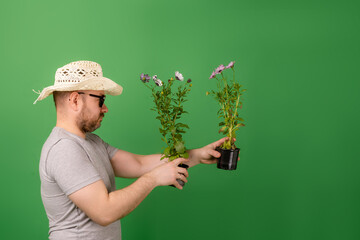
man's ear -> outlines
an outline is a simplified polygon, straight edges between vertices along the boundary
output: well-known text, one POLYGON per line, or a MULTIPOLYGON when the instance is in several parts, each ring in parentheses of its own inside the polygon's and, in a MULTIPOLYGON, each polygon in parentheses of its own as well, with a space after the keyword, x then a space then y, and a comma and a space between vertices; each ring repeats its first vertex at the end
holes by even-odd
POLYGON ((69 96, 68 100, 70 108, 74 111, 79 111, 81 108, 83 104, 82 98, 81 98, 80 94, 76 92, 72 92, 69 96))

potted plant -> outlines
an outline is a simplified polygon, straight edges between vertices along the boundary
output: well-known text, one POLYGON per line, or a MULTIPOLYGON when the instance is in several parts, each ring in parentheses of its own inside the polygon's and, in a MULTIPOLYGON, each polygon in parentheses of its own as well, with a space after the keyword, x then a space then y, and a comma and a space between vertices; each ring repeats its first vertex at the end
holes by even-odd
MULTIPOLYGON (((184 110, 183 105, 187 100, 186 98, 192 86, 190 78, 184 82, 184 78, 182 74, 177 71, 174 77, 172 77, 166 82, 161 81, 155 74, 152 78, 147 74, 142 73, 140 77, 145 86, 151 90, 153 99, 156 106, 150 109, 157 113, 157 118, 161 123, 161 127, 159 130, 162 136, 161 140, 166 143, 167 147, 163 151, 161 159, 167 158, 171 161, 177 158, 189 158, 188 154, 186 150, 185 143, 182 136, 190 126, 180 122, 179 120, 183 114, 188 113, 184 110), (151 78, 155 84, 150 87, 148 83, 151 78), (178 85, 176 91, 173 91, 174 85, 178 85)), ((177 179, 180 185, 184 186, 185 184, 181 179, 177 179)), ((184 164, 179 164, 180 167, 188 168, 188 165, 184 164)))
POLYGON ((223 143, 217 150, 221 153, 221 157, 218 158, 217 167, 226 170, 235 170, 237 166, 238 157, 240 149, 235 146, 236 131, 241 127, 245 126, 244 119, 239 116, 239 112, 242 107, 242 96, 246 89, 242 89, 243 86, 238 83, 235 78, 234 60, 227 65, 228 66, 221 65, 213 71, 209 79, 217 79, 217 91, 206 92, 206 95, 212 95, 216 99, 220 106, 220 108, 217 114, 222 120, 219 124, 220 128, 219 132, 227 136, 228 140, 223 143), (223 72, 228 69, 232 69, 232 78, 230 81, 223 72))

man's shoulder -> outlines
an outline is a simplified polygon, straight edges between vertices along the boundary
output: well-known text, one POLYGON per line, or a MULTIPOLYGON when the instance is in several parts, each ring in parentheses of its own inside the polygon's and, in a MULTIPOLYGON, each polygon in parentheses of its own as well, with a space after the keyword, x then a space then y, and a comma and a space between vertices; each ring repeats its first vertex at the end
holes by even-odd
POLYGON ((70 159, 74 157, 86 156, 85 150, 81 143, 81 139, 78 139, 70 134, 67 133, 66 130, 56 127, 54 127, 44 144, 41 151, 40 161, 39 165, 40 171, 40 175, 43 177, 50 176, 52 167, 51 167, 57 160, 61 159, 61 163, 65 159, 70 159))
POLYGON ((50 150, 53 146, 58 145, 73 145, 74 143, 78 143, 74 145, 80 146, 81 144, 81 138, 76 136, 76 135, 70 133, 63 129, 58 127, 54 127, 52 131, 45 142, 43 146, 43 151, 47 151, 50 150))
POLYGON ((93 133, 89 133, 91 132, 87 133, 86 134, 86 138, 92 140, 96 142, 103 142, 103 140, 97 135, 93 133))

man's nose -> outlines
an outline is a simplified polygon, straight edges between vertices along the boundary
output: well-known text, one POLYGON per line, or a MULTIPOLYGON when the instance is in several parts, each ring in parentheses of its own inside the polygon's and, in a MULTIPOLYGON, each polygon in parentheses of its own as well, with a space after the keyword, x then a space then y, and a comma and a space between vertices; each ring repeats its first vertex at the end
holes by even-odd
POLYGON ((106 105, 104 103, 101 109, 101 110, 103 113, 107 113, 108 111, 108 109, 106 105))

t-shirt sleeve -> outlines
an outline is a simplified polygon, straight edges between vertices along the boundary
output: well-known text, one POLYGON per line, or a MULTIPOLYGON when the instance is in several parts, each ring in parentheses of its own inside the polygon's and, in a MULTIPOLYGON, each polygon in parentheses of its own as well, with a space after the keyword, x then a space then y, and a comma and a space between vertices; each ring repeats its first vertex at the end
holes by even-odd
POLYGON ((101 178, 97 171, 91 162, 87 154, 81 145, 72 140, 66 139, 62 139, 53 146, 49 152, 47 160, 47 168, 49 172, 50 176, 52 176, 64 193, 68 195, 77 191, 84 187, 97 181, 101 179, 101 178))
POLYGON ((112 146, 100 138, 98 135, 94 134, 91 133, 91 137, 98 143, 101 143, 105 148, 108 154, 109 158, 110 161, 112 158, 119 149, 112 146))
POLYGON ((109 155, 109 159, 113 159, 112 158, 118 150, 118 149, 103 141, 104 144, 106 149, 107 149, 108 155, 109 155))

